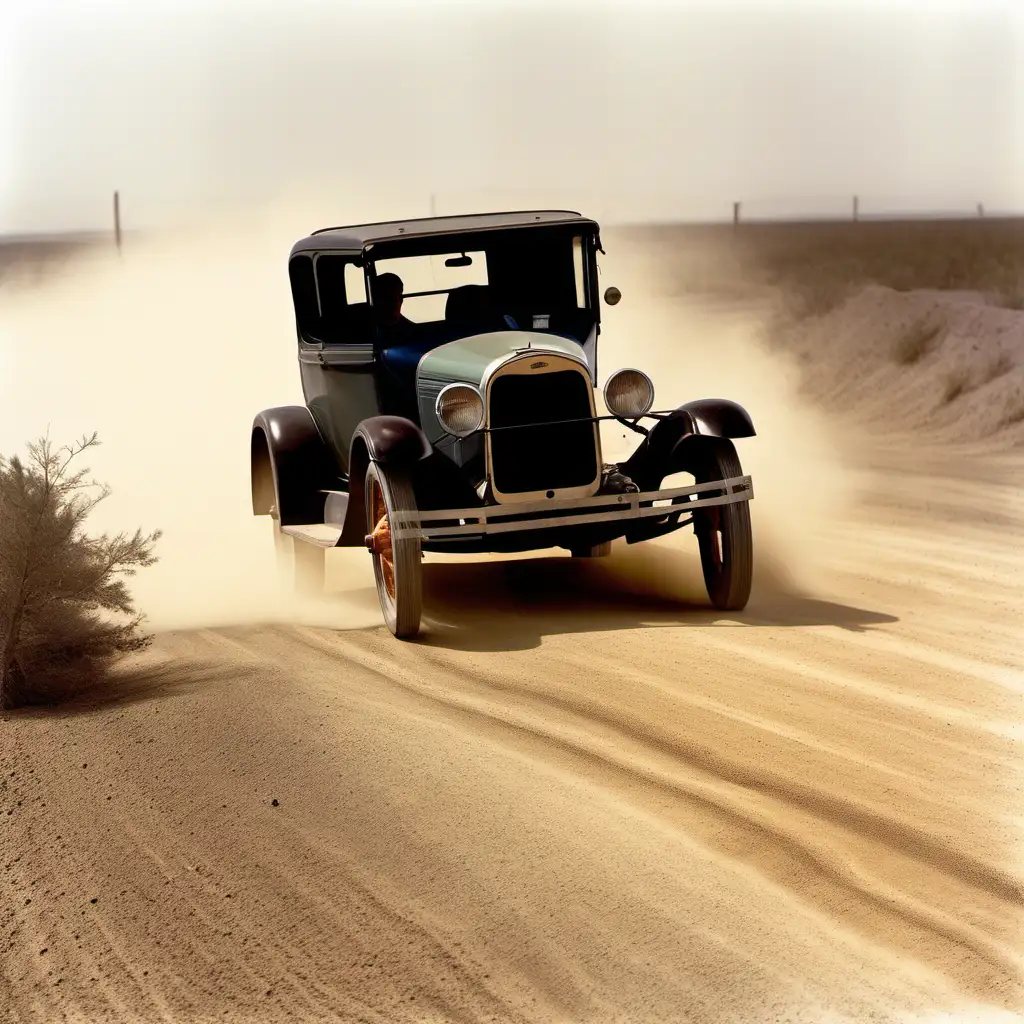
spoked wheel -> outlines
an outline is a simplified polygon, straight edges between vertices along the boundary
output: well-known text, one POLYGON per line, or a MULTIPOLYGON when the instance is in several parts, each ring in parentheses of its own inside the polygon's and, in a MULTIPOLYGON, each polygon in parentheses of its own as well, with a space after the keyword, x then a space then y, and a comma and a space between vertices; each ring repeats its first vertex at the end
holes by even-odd
MULTIPOLYGON (((694 511, 694 528, 698 541, 705 584, 712 604, 719 610, 742 610, 748 602, 752 583, 753 548, 749 506, 747 500, 733 503, 702 508, 694 511)), ((708 439, 703 448, 702 457, 694 472, 697 483, 743 476, 741 465, 732 441, 720 438, 708 439)), ((721 490, 700 493, 699 498, 721 495, 721 490)))
POLYGON ((412 638, 419 632, 422 610, 422 559, 420 539, 406 537, 394 538, 390 529, 394 511, 415 511, 417 506, 412 484, 407 474, 371 462, 367 470, 365 487, 366 521, 369 531, 366 540, 373 562, 377 590, 386 624, 397 638, 412 638))
POLYGON ((283 586, 302 596, 311 597, 322 594, 325 580, 325 549, 310 543, 298 540, 282 531, 279 519, 275 516, 272 521, 279 576, 283 586))

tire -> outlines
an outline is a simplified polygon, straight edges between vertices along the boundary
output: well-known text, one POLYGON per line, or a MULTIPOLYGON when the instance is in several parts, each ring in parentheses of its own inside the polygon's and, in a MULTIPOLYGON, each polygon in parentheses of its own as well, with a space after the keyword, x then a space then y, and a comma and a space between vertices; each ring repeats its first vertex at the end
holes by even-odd
POLYGON ((403 538, 392 542, 387 526, 395 510, 414 511, 418 507, 409 474, 371 462, 367 469, 365 488, 366 520, 368 535, 378 538, 379 550, 374 547, 370 549, 378 595, 386 624, 398 639, 414 638, 420 630, 422 611, 422 554, 420 540, 416 538, 403 538))
POLYGON ((606 557, 611 554, 612 546, 612 541, 607 541, 600 544, 584 548, 575 548, 571 549, 571 556, 574 558, 595 558, 606 557))
POLYGON ((326 554, 325 549, 311 543, 300 541, 282 532, 279 520, 275 516, 273 520, 275 546, 277 557, 278 570, 282 585, 300 596, 311 597, 322 595, 324 589, 326 554))
MULTIPOLYGON (((752 586, 753 546, 749 502, 739 502, 694 510, 694 531, 698 540, 705 585, 712 604, 718 610, 741 611, 748 602, 752 586)), ((693 472, 697 483, 743 476, 741 465, 733 444, 728 439, 714 438, 702 445, 701 459, 693 472)), ((701 498, 717 495, 724 492, 713 491, 700 494, 701 498)))

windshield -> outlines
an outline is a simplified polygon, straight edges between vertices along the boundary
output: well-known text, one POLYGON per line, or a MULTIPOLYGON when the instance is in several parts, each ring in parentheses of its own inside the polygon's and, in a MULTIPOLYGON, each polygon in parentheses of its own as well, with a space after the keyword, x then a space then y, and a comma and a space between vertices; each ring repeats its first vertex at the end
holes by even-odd
POLYGON ((403 299, 402 314, 414 323, 430 323, 444 320, 447 297, 452 290, 469 285, 488 285, 486 253, 482 251, 468 252, 455 251, 450 253, 382 259, 375 262, 375 272, 378 277, 386 273, 397 274, 403 285, 403 299))
POLYGON ((412 239, 408 242, 381 244, 372 264, 374 275, 396 274, 403 289, 402 315, 414 324, 450 322, 471 300, 479 311, 485 307, 491 316, 530 329, 546 329, 556 321, 571 325, 574 336, 594 320, 591 277, 593 251, 592 238, 561 229, 527 228, 465 237, 465 248, 458 245, 459 239, 412 239))
POLYGON ((514 329, 552 332, 582 342, 590 336, 597 318, 595 252, 596 236, 561 227, 529 227, 515 229, 382 242, 368 248, 364 257, 328 252, 298 254, 291 260, 290 270, 299 334, 309 342, 335 344, 391 343, 411 330, 424 344, 486 331, 514 329))

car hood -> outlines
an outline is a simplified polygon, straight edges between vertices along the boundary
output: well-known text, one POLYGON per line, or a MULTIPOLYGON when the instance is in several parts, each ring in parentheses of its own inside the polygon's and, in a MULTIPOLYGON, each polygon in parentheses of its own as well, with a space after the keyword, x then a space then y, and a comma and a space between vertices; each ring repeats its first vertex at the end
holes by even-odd
POLYGON ((435 442, 446 434, 436 417, 434 405, 440 390, 448 384, 455 382, 471 384, 483 390, 488 376, 507 359, 526 349, 562 353, 586 362, 585 352, 580 344, 570 339, 554 335, 528 331, 509 330, 472 336, 444 344, 428 352, 420 359, 416 374, 416 391, 421 424, 429 440, 435 442))

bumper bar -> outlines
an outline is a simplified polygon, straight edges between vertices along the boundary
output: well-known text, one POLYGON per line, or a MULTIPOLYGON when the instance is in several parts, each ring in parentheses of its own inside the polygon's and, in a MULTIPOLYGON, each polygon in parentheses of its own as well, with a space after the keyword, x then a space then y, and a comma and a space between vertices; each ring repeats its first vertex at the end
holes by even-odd
POLYGON ((648 492, 601 495, 586 499, 558 499, 472 508, 420 511, 397 510, 392 513, 391 534, 394 539, 415 538, 426 541, 452 537, 476 538, 499 533, 579 526, 688 513, 694 509, 751 500, 753 496, 751 476, 743 476, 678 488, 648 492), (723 490, 725 494, 701 498, 700 492, 723 490))

